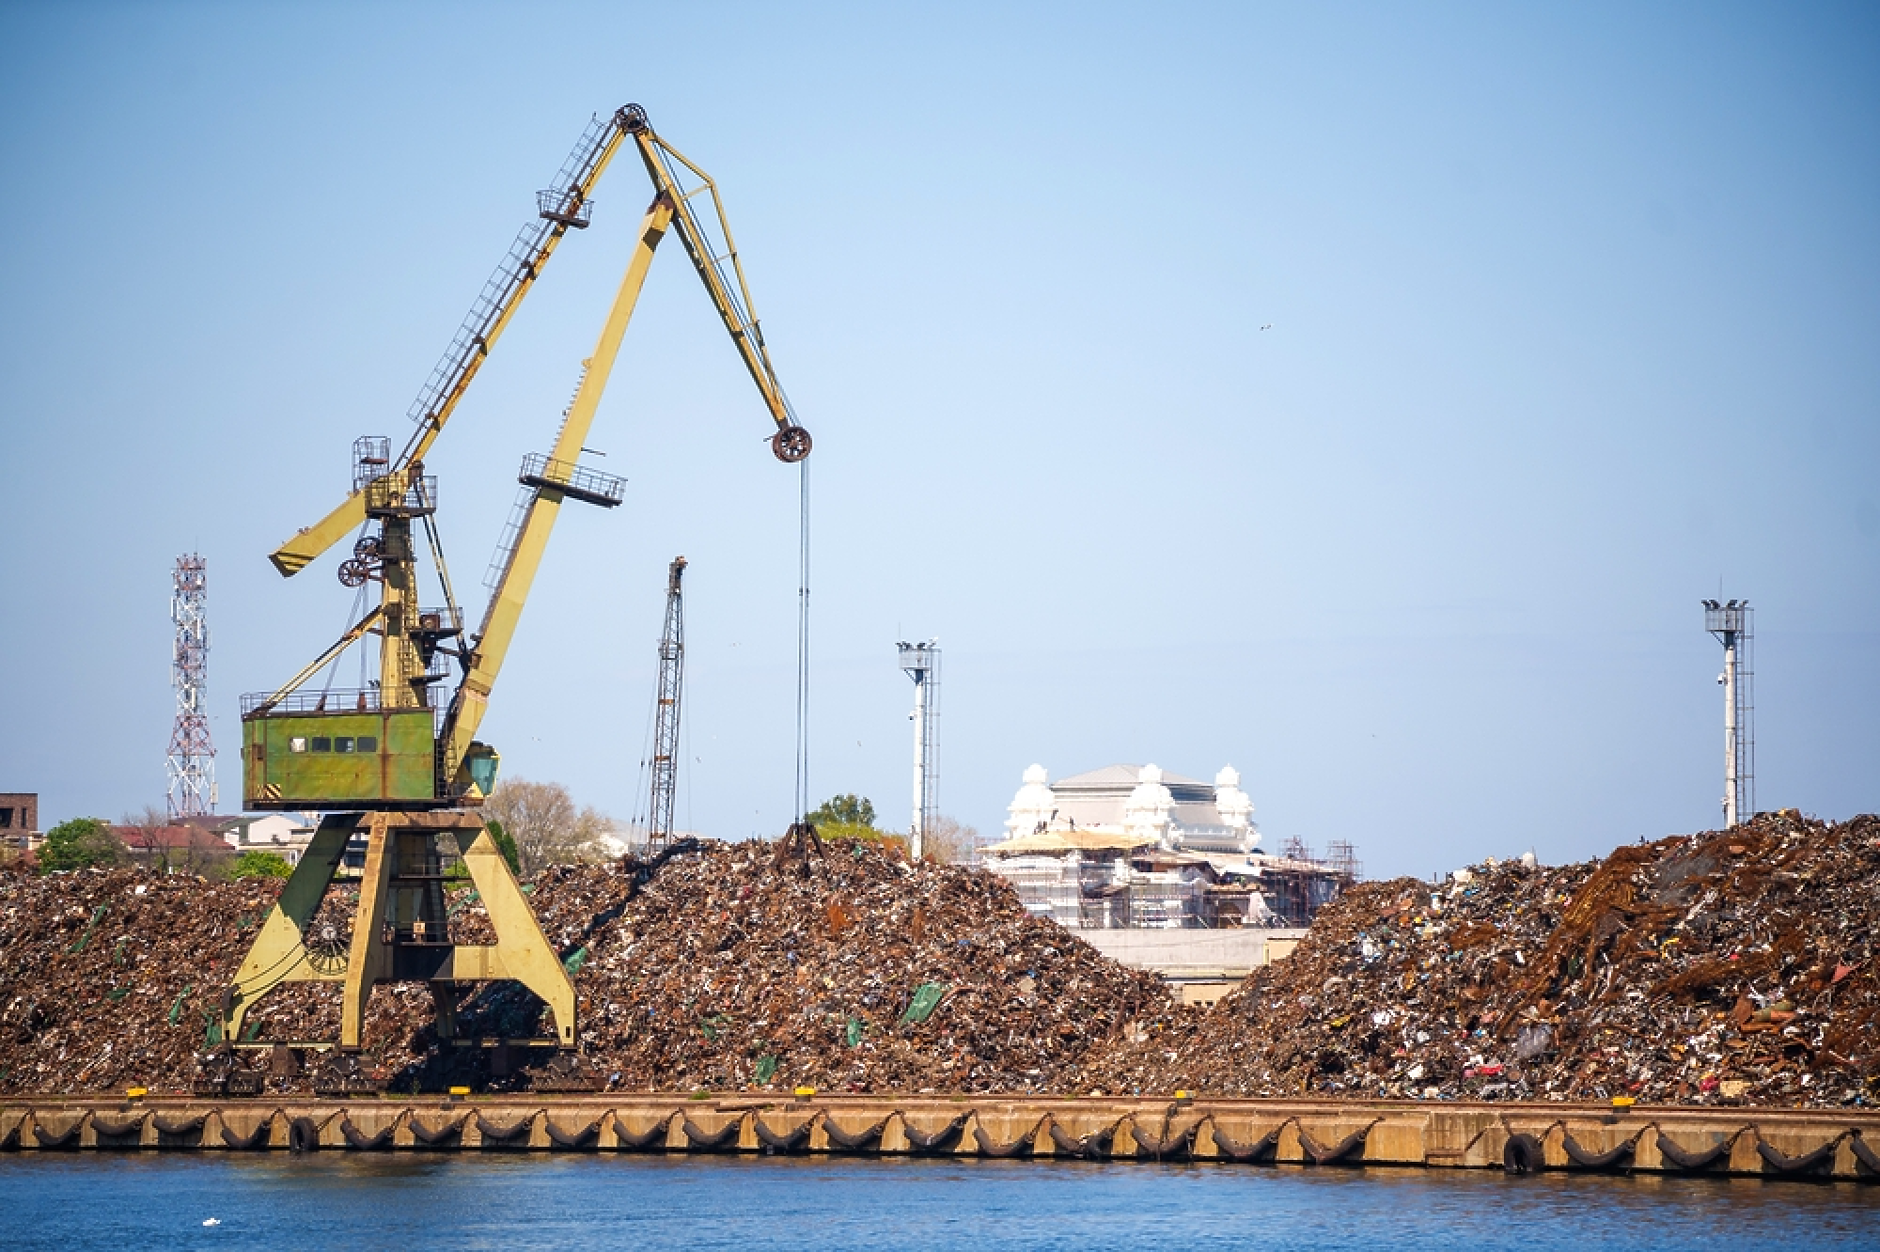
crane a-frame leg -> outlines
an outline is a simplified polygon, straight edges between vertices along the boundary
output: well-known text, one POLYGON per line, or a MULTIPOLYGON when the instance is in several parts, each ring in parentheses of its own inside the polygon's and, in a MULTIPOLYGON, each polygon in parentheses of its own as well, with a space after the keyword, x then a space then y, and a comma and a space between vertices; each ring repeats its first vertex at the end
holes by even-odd
POLYGON ((545 938, 511 872, 477 813, 453 811, 430 813, 332 813, 323 820, 224 997, 223 1038, 238 1042, 246 1015, 265 995, 287 981, 318 981, 342 983, 340 1049, 361 1047, 365 1012, 374 985, 391 981, 428 981, 432 986, 440 1038, 453 1038, 461 983, 516 979, 546 1002, 555 1021, 555 1043, 571 1048, 575 1041, 575 1000, 572 982, 545 938), (452 839, 496 934, 494 945, 455 945, 449 940, 439 839, 452 839), (366 861, 349 940, 314 920, 353 834, 363 822, 367 837, 366 861))

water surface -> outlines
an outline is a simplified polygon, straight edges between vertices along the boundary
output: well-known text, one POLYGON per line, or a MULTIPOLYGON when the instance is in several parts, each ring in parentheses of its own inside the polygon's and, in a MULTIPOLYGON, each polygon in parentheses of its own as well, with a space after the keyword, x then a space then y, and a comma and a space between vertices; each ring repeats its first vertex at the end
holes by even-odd
POLYGON ((1856 1184, 1547 1174, 1517 1178, 1481 1171, 961 1160, 324 1152, 316 1154, 23 1154, 0 1157, 0 1199, 9 1246, 28 1248, 570 1248, 639 1246, 700 1248, 1025 1248, 1448 1249, 1872 1249, 1880 1246, 1880 1187, 1856 1184))

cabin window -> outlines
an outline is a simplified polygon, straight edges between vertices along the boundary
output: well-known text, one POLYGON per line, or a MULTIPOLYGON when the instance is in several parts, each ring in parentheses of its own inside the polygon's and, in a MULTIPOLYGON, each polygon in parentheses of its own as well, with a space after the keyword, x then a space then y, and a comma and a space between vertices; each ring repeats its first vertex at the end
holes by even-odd
POLYGON ((290 752, 295 753, 304 753, 308 751, 308 741, 306 737, 292 737, 289 741, 290 752))
POLYGON ((325 753, 333 750, 332 740, 328 737, 322 736, 316 736, 311 739, 311 751, 315 753, 325 753))
POLYGON ((356 741, 358 753, 376 753, 378 749, 378 739, 374 736, 359 736, 356 741))
POLYGON ((351 753, 354 749, 354 738, 349 736, 336 736, 333 742, 333 750, 337 753, 351 753))

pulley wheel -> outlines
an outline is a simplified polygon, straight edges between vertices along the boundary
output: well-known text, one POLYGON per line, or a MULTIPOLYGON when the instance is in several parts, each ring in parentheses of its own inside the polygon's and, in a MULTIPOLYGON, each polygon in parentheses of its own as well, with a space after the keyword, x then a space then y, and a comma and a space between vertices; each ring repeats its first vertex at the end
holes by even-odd
POLYGON ((347 941, 340 936, 336 927, 330 923, 324 923, 305 943, 309 964, 318 972, 325 974, 337 973, 346 967, 349 951, 347 941))
POLYGON ((771 440, 773 451, 779 460, 788 463, 800 462, 810 454, 813 442, 809 432, 801 426, 791 425, 780 428, 771 440))
POLYGON ((371 567, 362 559, 348 559, 340 565, 337 572, 339 582, 346 587, 355 588, 362 586, 372 577, 371 567))

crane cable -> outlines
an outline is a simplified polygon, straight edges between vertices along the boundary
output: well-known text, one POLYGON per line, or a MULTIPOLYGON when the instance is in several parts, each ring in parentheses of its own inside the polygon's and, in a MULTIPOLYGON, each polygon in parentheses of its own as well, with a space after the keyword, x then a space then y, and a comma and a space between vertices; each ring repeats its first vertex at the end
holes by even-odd
POLYGON ((808 460, 799 461, 799 603, 797 655, 795 797, 795 822, 804 823, 809 809, 809 766, 808 743, 809 712, 810 582, 810 497, 808 460))

